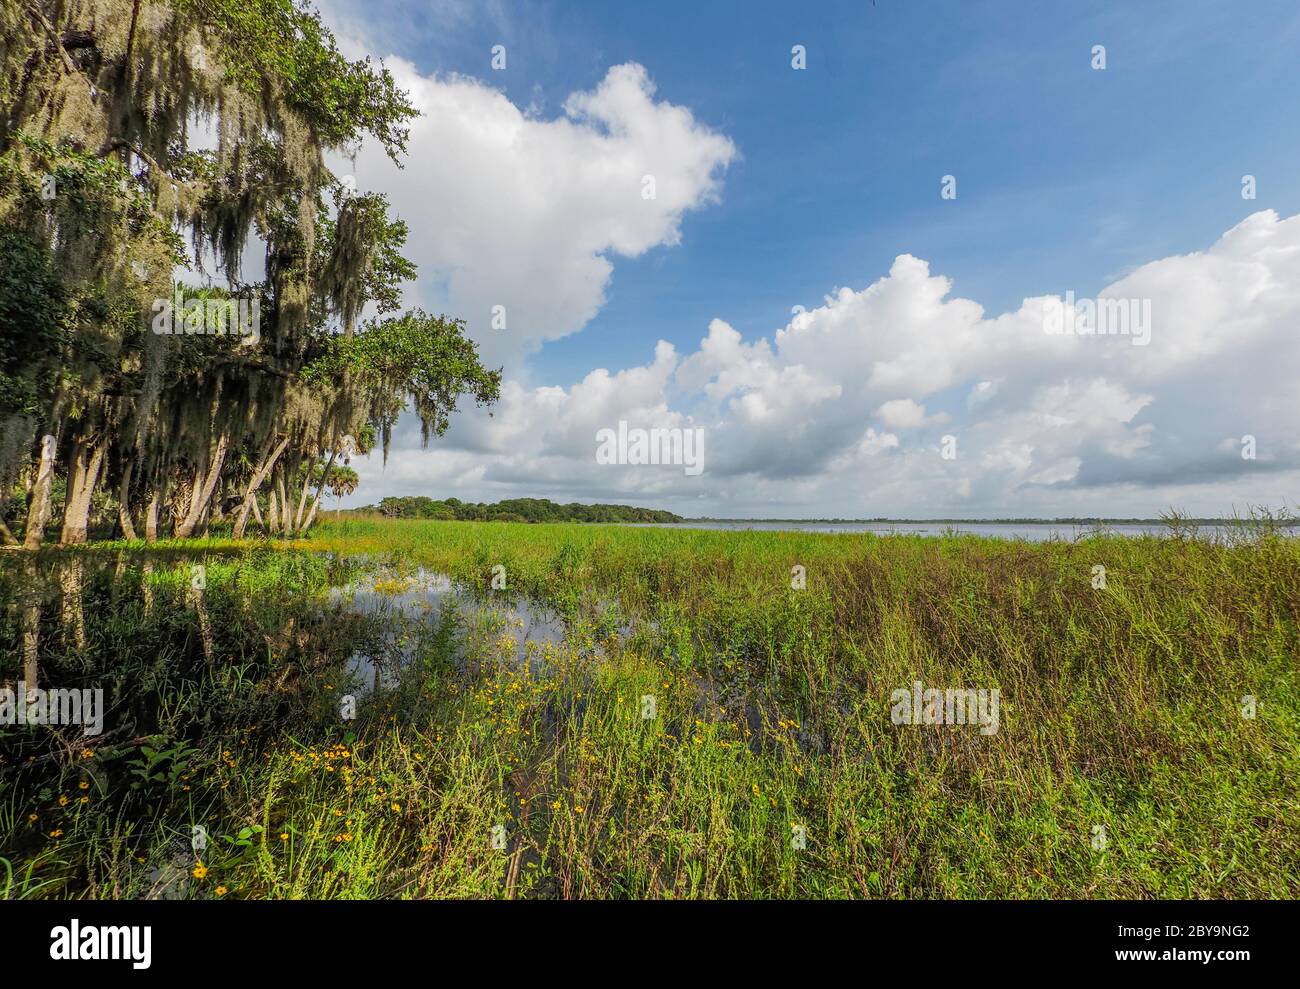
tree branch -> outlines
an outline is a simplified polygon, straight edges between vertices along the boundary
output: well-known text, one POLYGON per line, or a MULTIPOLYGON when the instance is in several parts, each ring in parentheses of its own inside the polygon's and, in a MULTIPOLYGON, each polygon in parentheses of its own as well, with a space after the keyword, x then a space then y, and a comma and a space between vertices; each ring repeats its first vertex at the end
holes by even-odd
POLYGON ((44 27, 52 43, 60 55, 66 71, 70 74, 76 74, 80 71, 72 60, 62 39, 52 24, 38 8, 29 5, 27 9, 31 16, 38 20, 44 27))

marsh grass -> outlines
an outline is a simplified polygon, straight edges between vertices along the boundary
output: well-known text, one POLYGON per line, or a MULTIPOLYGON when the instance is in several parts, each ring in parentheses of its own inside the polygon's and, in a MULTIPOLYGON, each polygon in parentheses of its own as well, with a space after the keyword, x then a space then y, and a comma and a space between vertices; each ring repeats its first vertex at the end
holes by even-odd
MULTIPOLYGON (((212 641, 204 647, 185 582, 195 547, 112 546, 81 551, 87 570, 85 644, 78 645, 55 594, 42 607, 43 671, 52 684, 107 677, 134 706, 134 722, 86 758, 48 746, 40 763, 28 734, 0 771, 0 879, 13 896, 382 897, 1283 897, 1300 895, 1300 612, 1300 544, 1265 527, 1216 544, 1181 531, 1168 538, 1122 538, 1100 533, 1078 541, 1030 544, 971 537, 857 536, 559 525, 349 521, 324 524, 309 542, 257 549, 211 540, 205 603, 212 641), (361 576, 381 592, 401 593, 420 572, 446 573, 468 590, 473 607, 450 607, 407 618, 408 661, 388 685, 361 696, 355 721, 337 716, 350 656, 387 632, 330 597, 328 587, 361 576), (917 680, 936 687, 998 688, 1002 711, 996 735, 968 726, 896 726, 890 720, 890 693, 917 680), (546 603, 568 621, 565 641, 519 644, 508 627, 519 599, 546 603), (143 746, 122 746, 147 731, 155 756, 183 743, 137 786, 143 746), (186 842, 194 822, 209 827, 209 849, 197 860, 186 842), (92 779, 96 798, 70 810, 57 800, 92 779), (507 592, 491 590, 493 566, 506 567, 507 592), (807 589, 791 589, 793 565, 807 568, 807 589), (1093 566, 1106 567, 1106 589, 1092 588, 1093 566), (1242 716, 1244 696, 1256 697, 1255 718, 1242 716)), ((0 567, 8 600, 28 594, 7 559, 0 567)), ((0 644, 17 650, 20 608, 12 608, 0 644)), ((67 555, 45 555, 51 573, 67 555)))

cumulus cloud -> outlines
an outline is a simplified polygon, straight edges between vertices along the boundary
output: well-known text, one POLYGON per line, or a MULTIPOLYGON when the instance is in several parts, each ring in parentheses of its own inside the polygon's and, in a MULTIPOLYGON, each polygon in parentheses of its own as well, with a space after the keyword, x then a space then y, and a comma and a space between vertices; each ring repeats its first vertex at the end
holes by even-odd
POLYGON ((338 164, 336 171, 354 171, 358 190, 386 192, 411 229, 406 253, 419 265, 420 277, 406 301, 463 316, 487 360, 518 372, 523 357, 543 343, 579 331, 601 308, 616 257, 637 257, 652 248, 679 243, 683 216, 716 200, 723 172, 738 154, 731 140, 699 123, 688 109, 659 99, 645 67, 630 63, 612 67, 593 89, 571 94, 556 119, 539 119, 487 83, 470 77, 424 75, 407 61, 390 58, 385 63, 422 115, 413 122, 403 169, 393 166, 378 147, 363 147, 354 162, 338 164))
POLYGON ((1300 471, 1299 419, 1300 219, 1264 211, 1248 217, 1204 251, 1151 261, 1102 290, 1100 297, 1150 301, 1150 343, 1141 347, 1125 336, 1060 336, 1043 329, 1052 298, 1026 298, 1016 311, 990 316, 976 302, 951 295, 951 282, 914 256, 900 255, 886 275, 860 289, 838 288, 772 336, 750 340, 720 317, 711 322, 697 349, 683 356, 661 341, 647 365, 612 372, 598 369, 570 387, 508 386, 495 419, 470 414, 458 420, 435 455, 398 451, 396 471, 369 488, 408 492, 405 463, 431 457, 415 491, 449 493, 448 483, 487 498, 522 493, 581 498, 620 498, 702 514, 894 515, 1151 514, 1171 505, 1213 514, 1253 502, 1294 502, 1300 471), (666 467, 609 467, 595 464, 595 431, 621 419, 640 426, 703 427, 708 437, 705 473, 695 478, 666 467), (1256 460, 1240 456, 1246 434, 1255 438, 1256 460), (944 436, 954 437, 955 458, 941 456, 944 436))
POLYGON ((927 421, 924 406, 911 399, 894 399, 884 403, 876 411, 876 415, 887 426, 900 429, 915 428, 924 425, 927 421))

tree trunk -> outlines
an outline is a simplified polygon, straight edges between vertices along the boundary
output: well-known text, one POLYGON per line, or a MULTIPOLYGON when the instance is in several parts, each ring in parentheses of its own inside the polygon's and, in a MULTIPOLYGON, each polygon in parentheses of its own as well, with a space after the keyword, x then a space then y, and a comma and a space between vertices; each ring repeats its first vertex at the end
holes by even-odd
POLYGON ((211 458, 206 475, 201 470, 196 472, 189 510, 185 518, 177 525, 175 534, 179 538, 186 538, 190 537, 207 509, 220 476, 228 445, 228 436, 223 433, 211 458))
POLYGON ((285 535, 292 535, 292 522, 290 511, 289 501, 286 490, 284 471, 280 470, 276 473, 275 483, 279 495, 280 519, 280 530, 285 535))
POLYGON ((309 529, 317 513, 328 477, 337 456, 337 451, 332 452, 317 488, 311 508, 305 521, 301 526, 301 530, 305 532, 309 529))
POLYGON ((307 499, 310 488, 311 472, 310 463, 308 463, 305 470, 305 474, 296 512, 294 521, 295 529, 301 530, 307 503, 307 499))
POLYGON ((119 523, 125 539, 135 541, 137 538, 130 512, 129 495, 134 464, 134 460, 128 460, 123 469, 123 475, 119 483, 118 493, 119 511, 119 523))
POLYGON ((243 538, 249 512, 256 509, 255 495, 268 474, 288 444, 289 439, 286 435, 255 472, 245 491, 244 500, 240 507, 232 534, 235 539, 243 538))
POLYGON ((82 544, 87 540, 88 519, 93 493, 97 486, 107 447, 107 440, 102 440, 91 446, 78 443, 69 470, 68 492, 65 504, 65 513, 60 542, 65 545, 82 544))
POLYGON ((37 549, 41 546, 44 536, 44 530, 49 518, 50 510, 50 491, 52 487, 54 459, 56 442, 53 436, 48 434, 42 438, 39 467, 32 488, 24 544, 26 549, 37 549))
POLYGON ((8 492, 0 485, 0 544, 7 546, 15 546, 19 544, 4 520, 4 515, 9 502, 8 492))
POLYGON ((258 524, 269 535, 270 531, 262 516, 260 508, 257 503, 256 498, 251 501, 252 512, 255 517, 258 524))
POLYGON ((273 485, 268 497, 267 522, 268 534, 272 535, 277 531, 279 523, 279 515, 276 492, 273 485))
POLYGON ((65 497, 60 542, 66 542, 70 523, 76 516, 80 490, 84 487, 88 462, 85 444, 76 441, 73 445, 71 457, 67 467, 65 482, 65 497))
POLYGON ((198 467, 194 471, 188 483, 185 496, 179 499, 173 514, 173 537, 182 538, 182 528, 190 517, 197 512, 201 496, 204 468, 198 467))
POLYGON ((150 543, 156 542, 158 538, 158 528, 162 497, 162 481, 152 484, 150 499, 146 508, 145 527, 145 540, 150 543))

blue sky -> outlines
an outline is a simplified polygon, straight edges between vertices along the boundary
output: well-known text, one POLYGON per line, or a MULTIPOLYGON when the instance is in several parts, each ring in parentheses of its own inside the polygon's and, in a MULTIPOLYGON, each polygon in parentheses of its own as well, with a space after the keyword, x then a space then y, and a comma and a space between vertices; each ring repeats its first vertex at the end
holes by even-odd
MULTIPOLYGON (((735 152, 716 172, 717 183, 677 215, 676 233, 642 251, 597 250, 612 266, 594 313, 522 344, 507 369, 524 386, 570 388, 594 370, 647 366, 660 339, 687 361, 717 318, 751 343, 787 326, 796 303, 815 310, 838 286, 860 291, 886 276, 898 255, 912 254, 950 282, 951 295, 979 303, 987 317, 1016 312, 1027 297, 1095 293, 1148 263, 1207 249, 1250 215, 1269 208, 1284 219, 1300 213, 1300 134, 1293 103, 1300 86, 1300 9, 1292 2, 970 3, 881 0, 877 3, 661 2, 649 8, 618 3, 422 3, 328 1, 323 12, 342 38, 377 56, 395 56, 432 81, 464 76, 500 93, 532 121, 562 121, 570 94, 594 91, 614 66, 639 64, 653 83, 653 101, 688 111, 695 125, 731 142, 735 152), (956 176, 957 199, 939 198, 943 175, 956 176), (806 46, 807 69, 791 68, 791 46, 806 46), (489 67, 495 44, 506 45, 507 69, 489 67), (1242 200, 1241 181, 1255 175, 1258 199, 1242 200), (1092 47, 1105 45, 1105 70, 1092 68, 1092 47)), ((997 377, 979 361, 926 394, 895 396, 956 415, 975 377, 997 377)), ((1071 502, 1058 488, 1056 500, 1025 497, 1024 476, 980 511, 1071 502)), ((435 301, 448 276, 444 251, 422 267, 421 301, 435 301)), ((1116 496, 1116 505, 1152 508, 1179 489, 1116 496)), ((534 493, 490 472, 479 487, 486 494, 534 493)), ((676 384, 666 388, 670 407, 693 416, 701 406, 676 384)), ((392 192, 398 210, 416 227, 424 205, 392 192)), ((1210 509, 1232 491, 1208 488, 1191 500, 1210 509)), ((1136 430, 1166 396, 1156 393, 1129 425, 1136 430)), ((803 491, 795 503, 828 506, 836 500, 803 491)), ((385 481, 409 494, 419 471, 385 481)), ((730 503, 736 495, 715 489, 693 500, 730 503)), ((592 495, 631 490, 621 481, 589 489, 592 495)), ((1144 369, 1146 391, 1170 375, 1144 369)), ((1114 370, 1100 369, 1096 380, 1116 381, 1114 370)), ((1243 428, 1223 418, 1224 437, 1243 428)), ((830 442, 822 468, 836 458, 830 442)))
POLYGON ((954 280, 954 290, 1000 313, 1030 294, 1096 291, 1108 278, 1148 260, 1201 247, 1250 211, 1239 195, 1241 174, 1257 174, 1268 202, 1289 216, 1300 207, 1300 122, 1279 94, 1300 92, 1300 9, 1292 2, 998 3, 922 2, 669 2, 652 8, 609 2, 474 4, 438 18, 429 3, 368 2, 363 6, 374 33, 422 69, 484 77, 516 102, 554 113, 569 93, 593 86, 610 65, 635 60, 649 69, 661 95, 733 139, 743 157, 729 170, 721 203, 686 219, 682 244, 619 263, 604 308, 584 333, 547 346, 533 364, 543 377, 569 380, 598 365, 625 366, 658 338, 690 346, 719 311, 737 326, 765 334, 786 323, 797 300, 811 308, 833 284, 858 287, 880 275, 903 250, 925 257, 954 280), (958 177, 958 199, 948 204, 937 197, 941 175, 958 177), (487 69, 494 43, 507 46, 506 71, 487 69), (791 70, 791 45, 806 45, 807 69, 791 70), (1092 45, 1106 44, 1106 71, 1090 68, 1092 45))

